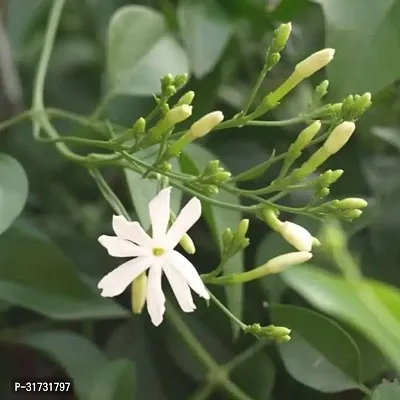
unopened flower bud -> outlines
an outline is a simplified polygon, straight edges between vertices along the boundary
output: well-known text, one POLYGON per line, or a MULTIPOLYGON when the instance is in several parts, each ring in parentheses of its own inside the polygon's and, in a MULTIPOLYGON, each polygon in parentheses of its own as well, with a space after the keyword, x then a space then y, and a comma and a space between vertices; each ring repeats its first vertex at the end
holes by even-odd
POLYGON ((131 304, 132 312, 136 314, 140 314, 144 306, 146 300, 147 280, 147 276, 145 272, 139 275, 132 283, 131 298, 131 304))
POLYGON ((278 218, 277 212, 271 208, 269 207, 264 207, 261 213, 261 217, 263 221, 267 223, 270 228, 279 233, 283 226, 283 224, 278 218))
POLYGON ((272 54, 268 54, 268 57, 266 61, 267 66, 267 70, 270 70, 280 61, 281 57, 279 53, 270 53, 272 54))
POLYGON ((278 232, 279 232, 284 239, 298 250, 301 252, 307 252, 311 251, 312 247, 313 238, 309 231, 303 227, 297 224, 293 223, 289 221, 285 221, 282 225, 278 232))
POLYGON ((248 229, 249 225, 249 221, 248 219, 245 219, 241 220, 238 226, 237 233, 237 234, 239 238, 243 238, 246 236, 248 229))
MULTIPOLYGON (((312 253, 307 251, 301 251, 295 252, 288 253, 275 257, 268 261, 265 265, 261 267, 265 272, 265 274, 274 274, 279 273, 291 266, 304 263, 312 258, 312 253)), ((311 242, 312 244, 312 237, 311 242)))
POLYGON ((355 129, 355 124, 352 122, 347 121, 343 122, 334 129, 328 138, 324 143, 322 147, 324 148, 326 152, 332 155, 339 151, 347 142, 349 140, 355 129))
POLYGON ((176 75, 174 82, 174 85, 178 88, 180 88, 186 84, 188 80, 188 74, 186 73, 182 73, 184 74, 180 74, 176 75))
POLYGON ((321 242, 315 237, 313 237, 313 241, 312 245, 313 249, 315 247, 319 247, 321 246, 321 242))
POLYGON ((221 183, 225 182, 231 177, 231 173, 226 171, 219 171, 215 174, 214 178, 215 182, 221 183))
POLYGON ((165 97, 170 97, 174 95, 177 91, 175 87, 171 85, 169 86, 168 86, 164 89, 164 93, 165 97))
POLYGON ((174 79, 172 75, 172 74, 169 73, 161 78, 161 84, 163 91, 168 87, 172 85, 174 85, 174 79))
POLYGON ((300 133, 298 137, 294 143, 294 147, 299 150, 301 150, 305 148, 311 141, 319 131, 321 127, 321 123, 319 120, 315 121, 307 127, 300 133))
POLYGON ((336 170, 333 170, 331 174, 330 181, 329 183, 332 184, 338 180, 342 175, 344 172, 344 170, 340 169, 336 170))
POLYGON ((220 111, 214 111, 204 116, 194 123, 190 128, 189 132, 193 138, 198 138, 202 137, 207 134, 224 119, 224 114, 220 111))
POLYGON ((368 202, 363 199, 359 198, 345 198, 347 199, 339 200, 336 204, 336 208, 341 209, 357 209, 364 208, 368 206, 368 202))
POLYGON ((165 117, 165 119, 168 123, 171 126, 175 125, 185 120, 191 116, 192 112, 192 106, 186 105, 182 105, 169 110, 165 117))
POLYGON ((349 210, 346 210, 341 213, 342 218, 346 219, 352 221, 350 220, 356 219, 360 217, 362 213, 362 210, 358 209, 353 209, 349 210))
POLYGON ((168 104, 169 103, 161 103, 159 106, 160 111, 161 115, 165 116, 168 112, 169 112, 170 108, 168 104))
POLYGON ((270 51, 273 53, 278 53, 283 50, 291 34, 292 26, 290 22, 285 24, 281 24, 274 32, 274 37, 271 46, 270 51))
POLYGON ((270 325, 270 326, 267 327, 270 328, 270 332, 272 336, 276 337, 280 337, 289 335, 291 333, 291 329, 287 328, 288 327, 270 325))
POLYGON ((189 254, 194 254, 196 250, 195 247, 195 246, 192 240, 188 234, 185 234, 179 242, 182 248, 189 254))
POLYGON ((291 339, 292 338, 288 335, 284 335, 286 336, 282 336, 278 337, 275 339, 278 343, 283 344, 289 342, 291 339))
POLYGON ((195 96, 195 92, 193 91, 189 91, 183 95, 178 101, 176 104, 176 106, 185 105, 190 105, 192 102, 195 96))
POLYGON ((324 67, 333 59, 335 53, 335 49, 327 48, 314 53, 296 65, 295 70, 296 75, 297 73, 298 79, 302 80, 312 75, 316 72, 324 67))
POLYGON ((327 93, 328 88, 329 84, 329 81, 327 80, 325 80, 322 82, 316 87, 315 92, 316 96, 320 99, 324 97, 327 93))
POLYGON ((134 123, 133 128, 133 133, 136 138, 137 139, 141 137, 145 133, 146 127, 146 120, 142 117, 141 117, 134 123))

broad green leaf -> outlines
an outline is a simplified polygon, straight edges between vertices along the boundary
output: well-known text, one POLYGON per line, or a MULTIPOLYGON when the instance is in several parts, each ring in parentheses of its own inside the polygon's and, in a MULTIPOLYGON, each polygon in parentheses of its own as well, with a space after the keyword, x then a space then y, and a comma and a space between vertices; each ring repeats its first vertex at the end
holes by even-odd
MULTIPOLYGON (((286 253, 296 251, 292 246, 288 243, 278 234, 272 231, 265 236, 265 237, 258 246, 256 257, 256 267, 263 265, 272 258, 286 253)), ((267 292, 271 302, 280 302, 282 296, 286 290, 286 284, 282 279, 280 274, 274 274, 261 279, 259 281, 262 287, 267 292)), ((293 219, 293 222, 302 226, 309 230, 312 234, 316 235, 320 222, 314 219, 308 217, 300 216, 293 219)), ((265 225, 266 230, 269 229, 267 225, 265 225)))
POLYGON ((53 319, 64 320, 108 318, 118 318, 126 316, 127 312, 111 299, 102 298, 96 288, 88 283, 79 276, 73 265, 65 255, 44 235, 28 225, 18 224, 0 236, 0 299, 14 305, 26 308, 53 319))
POLYGON ((23 168, 17 160, 5 154, 0 153, 0 234, 4 232, 20 214, 26 202, 28 194, 28 180, 23 168))
POLYGON ((286 326, 292 330, 291 335, 292 339, 287 343, 279 345, 279 351, 287 370, 296 380, 321 392, 332 393, 359 387, 360 373, 360 356, 355 343, 348 333, 335 322, 322 315, 304 308, 286 305, 271 305, 269 308, 273 325, 286 326))
MULTIPOLYGON (((221 235, 224 230, 229 227, 233 229, 236 229, 242 217, 240 212, 233 210, 213 206, 203 201, 202 205, 205 218, 208 225, 218 245, 221 246, 221 235)), ((182 171, 193 174, 197 174, 203 170, 209 161, 218 159, 218 157, 202 146, 195 144, 191 144, 185 148, 180 159, 182 171)), ((243 289, 241 285, 226 286, 227 303, 229 310, 240 319, 243 311, 243 289)), ((225 273, 241 273, 244 269, 243 253, 238 253, 228 261, 225 267, 225 273)), ((233 204, 240 204, 237 196, 220 190, 220 193, 215 198, 222 201, 233 204)), ((232 328, 235 336, 238 332, 238 327, 236 323, 232 322, 232 328)))
MULTIPOLYGON (((155 180, 143 179, 141 175, 135 171, 126 169, 125 172, 126 177, 130 194, 134 208, 140 223, 146 230, 150 225, 150 220, 148 208, 148 203, 157 195, 157 181, 155 180)), ((177 190, 173 190, 171 193, 171 208, 175 215, 179 213, 182 196, 181 192, 177 190)), ((156 160, 157 153, 152 147, 152 151, 143 152, 137 156, 150 165, 156 160)), ((179 163, 173 159, 171 163, 173 171, 179 172, 180 170, 179 163)))
POLYGON ((379 385, 373 392, 372 397, 371 395, 371 400, 393 400, 400 399, 400 384, 397 382, 393 382, 385 381, 379 385))
POLYGON ((188 72, 188 64, 186 56, 178 42, 168 33, 166 24, 162 15, 151 8, 135 5, 121 7, 115 12, 109 24, 107 50, 107 70, 110 90, 116 94, 139 95, 147 95, 160 92, 160 77, 168 73, 177 74, 188 72))
POLYGON ((130 360, 119 359, 103 365, 103 366, 98 373, 94 381, 94 384, 90 392, 89 400, 109 400, 134 399, 135 387, 135 366, 130 360))
POLYGON ((72 378, 75 388, 80 400, 84 400, 89 399, 93 386, 93 380, 97 375, 107 361, 106 356, 90 341, 86 338, 72 332, 60 330, 58 331, 53 331, 31 332, 15 340, 16 343, 28 346, 46 354, 64 369, 68 376, 72 378))
POLYGON ((107 345, 107 353, 114 357, 123 357, 131 360, 136 364, 135 385, 135 399, 142 400, 153 399, 162 400, 166 400, 165 390, 163 386, 161 378, 158 373, 157 366, 153 361, 151 348, 148 336, 146 336, 142 322, 138 317, 126 322, 115 329, 107 345))
POLYGON ((396 330, 393 325, 397 327, 400 323, 400 294, 398 290, 386 284, 370 280, 364 282, 367 287, 381 303, 387 315, 377 315, 371 310, 370 305, 358 297, 353 286, 342 278, 321 270, 315 267, 307 266, 297 266, 282 273, 285 282, 309 301, 317 308, 342 320, 353 326, 367 337, 381 350, 397 369, 400 370, 400 339, 391 331, 396 330))
POLYGON ((177 15, 183 40, 185 44, 191 65, 191 69, 198 79, 210 72, 221 57, 223 52, 234 32, 234 24, 231 18, 224 11, 215 0, 205 1, 181 0, 178 6, 177 15))
POLYGON ((400 33, 398 21, 400 17, 400 2, 396 0, 383 0, 379 1, 369 0, 314 0, 321 5, 326 20, 326 46, 336 48, 335 60, 328 67, 328 77, 336 96, 342 96, 354 92, 377 92, 389 85, 400 77, 400 33))

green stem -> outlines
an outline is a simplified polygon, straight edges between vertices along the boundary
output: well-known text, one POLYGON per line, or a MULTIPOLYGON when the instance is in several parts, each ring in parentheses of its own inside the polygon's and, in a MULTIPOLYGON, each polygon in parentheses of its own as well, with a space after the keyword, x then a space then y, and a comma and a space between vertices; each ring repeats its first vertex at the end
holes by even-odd
POLYGON ((208 369, 209 375, 214 380, 209 384, 213 386, 217 384, 222 385, 225 390, 231 395, 231 398, 239 400, 253 400, 248 396, 235 384, 229 379, 223 368, 220 367, 198 341, 197 339, 190 330, 172 304, 168 301, 167 308, 167 317, 170 321, 178 333, 197 359, 208 369), (218 380, 214 378, 218 376, 218 380))
POLYGON ((0 123, 0 131, 4 130, 24 120, 29 119, 32 115, 33 113, 31 109, 23 112, 18 115, 0 123))
POLYGON ((104 179, 103 177, 97 169, 90 169, 89 172, 97 184, 101 192, 106 200, 117 214, 123 216, 130 221, 130 217, 128 213, 125 208, 116 195, 104 179))
POLYGON ((265 64, 259 75, 257 80, 248 97, 243 107, 243 111, 242 112, 245 116, 247 112, 251 106, 260 87, 268 71, 268 67, 267 64, 265 64))
POLYGON ((231 319, 237 324, 238 324, 241 329, 244 330, 247 328, 247 325, 245 324, 240 320, 225 307, 209 290, 210 297, 213 302, 222 310, 225 315, 226 315, 231 319))
POLYGON ((255 344, 247 348, 247 349, 237 356, 224 365, 225 371, 229 372, 233 370, 249 359, 255 355, 265 347, 270 342, 267 340, 258 340, 255 344))

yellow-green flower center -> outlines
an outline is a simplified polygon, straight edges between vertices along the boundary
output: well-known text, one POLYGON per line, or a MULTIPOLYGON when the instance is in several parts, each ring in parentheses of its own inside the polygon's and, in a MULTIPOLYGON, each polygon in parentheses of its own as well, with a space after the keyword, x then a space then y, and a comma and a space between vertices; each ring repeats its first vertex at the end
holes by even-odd
POLYGON ((152 251, 154 256, 160 256, 164 254, 164 249, 162 248, 153 248, 152 251))

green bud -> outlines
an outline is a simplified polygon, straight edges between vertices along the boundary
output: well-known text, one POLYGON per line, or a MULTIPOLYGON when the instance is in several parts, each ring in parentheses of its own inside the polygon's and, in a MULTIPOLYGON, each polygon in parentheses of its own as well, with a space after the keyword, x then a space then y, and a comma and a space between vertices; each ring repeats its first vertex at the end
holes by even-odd
POLYGON ((271 326, 268 326, 271 336, 278 337, 286 336, 290 334, 291 333, 291 329, 287 328, 288 327, 269 325, 271 326))
POLYGON ((321 122, 319 121, 315 121, 307 127, 300 133, 293 146, 296 150, 301 152, 312 140, 319 131, 321 127, 321 122))
POLYGON ((213 160, 209 161, 204 171, 204 175, 213 175, 218 172, 219 168, 219 165, 220 161, 218 160, 213 160))
POLYGON ((315 92, 316 96, 320 99, 324 97, 327 93, 329 84, 329 80, 325 80, 322 82, 316 87, 315 92))
POLYGON ((174 79, 172 75, 172 74, 169 73, 161 78, 161 85, 163 93, 164 91, 168 86, 174 85, 174 79))
POLYGON ((215 174, 214 178, 215 182, 220 183, 226 182, 231 176, 231 173, 226 171, 219 171, 215 174))
POLYGON ((170 97, 176 94, 177 90, 174 86, 170 85, 165 88, 163 92, 164 96, 169 98, 170 97))
POLYGON ((164 172, 169 172, 172 170, 172 166, 171 163, 165 161, 161 164, 160 169, 164 172))
POLYGON ((317 238, 313 237, 312 247, 314 248, 315 247, 320 247, 321 245, 321 243, 317 238))
POLYGON ((324 106, 320 115, 321 116, 337 115, 342 113, 342 103, 336 103, 332 104, 328 104, 324 106))
POLYGON ((266 69, 270 70, 279 62, 281 57, 279 53, 273 53, 268 55, 268 58, 266 63, 268 68, 266 69))
POLYGON ((137 314, 141 313, 144 306, 146 300, 147 280, 147 276, 145 272, 139 275, 132 283, 131 298, 131 308, 133 313, 137 314))
POLYGON ((241 220, 238 226, 237 233, 237 237, 240 238, 245 238, 246 235, 248 230, 249 225, 249 221, 248 219, 245 219, 241 220))
POLYGON ((283 24, 282 24, 274 31, 274 35, 270 49, 271 53, 278 53, 282 51, 286 44, 290 36, 292 27, 290 21, 289 23, 283 24))
POLYGON ((352 95, 350 95, 344 99, 342 103, 342 111, 341 109, 342 116, 345 120, 350 119, 351 119, 354 103, 354 96, 352 95))
POLYGON ((203 191, 206 196, 212 196, 216 194, 218 194, 218 187, 214 185, 210 184, 208 184, 204 186, 203 191))
POLYGON ((179 242, 182 248, 189 254, 194 254, 196 250, 195 247, 195 246, 192 240, 188 234, 185 234, 179 242))
POLYGON ((339 169, 337 170, 332 171, 329 184, 333 184, 335 182, 341 177, 345 170, 339 169))
POLYGON ((223 248, 225 249, 230 246, 234 236, 232 231, 230 228, 226 228, 222 234, 222 238, 223 248))
POLYGON ((354 209, 350 210, 346 210, 341 213, 340 216, 345 219, 351 221, 360 217, 362 213, 362 210, 357 209, 354 209))
POLYGON ((289 342, 291 339, 292 338, 288 335, 284 335, 286 336, 282 336, 275 339, 278 343, 283 344, 289 342))
POLYGON ((182 73, 184 74, 180 74, 176 75, 174 82, 174 85, 178 88, 180 88, 185 85, 188 81, 188 74, 186 73, 182 73))
POLYGON ((321 199, 329 195, 330 193, 330 189, 326 187, 322 188, 318 191, 317 197, 320 199, 321 199))
POLYGON ((170 107, 169 107, 168 103, 161 103, 160 106, 160 113, 164 116, 170 111, 170 107))
POLYGON ((367 207, 368 203, 364 199, 358 198, 348 198, 341 200, 337 203, 336 207, 339 209, 358 209, 367 207))
POLYGON ((191 105, 192 102, 195 96, 195 92, 193 91, 188 91, 180 98, 176 104, 176 106, 185 105, 183 104, 191 105))
POLYGON ((133 133, 136 138, 137 139, 141 137, 145 133, 146 127, 146 120, 142 117, 141 117, 134 123, 133 128, 133 133))

